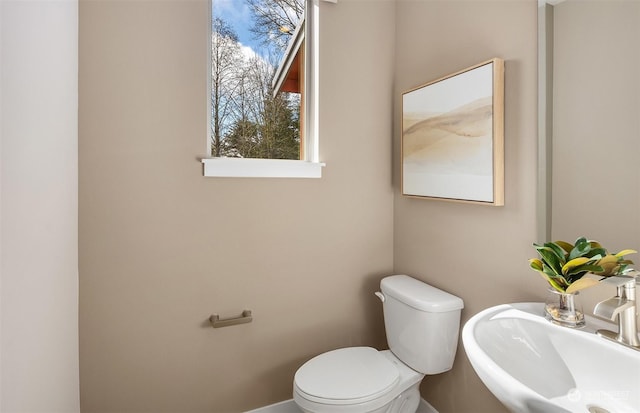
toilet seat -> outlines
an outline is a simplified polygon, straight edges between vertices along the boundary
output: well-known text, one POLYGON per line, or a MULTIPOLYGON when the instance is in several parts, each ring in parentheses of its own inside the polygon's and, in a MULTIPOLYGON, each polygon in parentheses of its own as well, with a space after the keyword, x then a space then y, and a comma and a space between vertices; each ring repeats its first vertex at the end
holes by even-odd
POLYGON ((310 401, 325 404, 338 404, 343 405, 363 403, 380 397, 394 388, 400 377, 397 367, 386 357, 375 349, 370 347, 351 347, 331 351, 321 354, 306 362, 295 374, 294 383, 299 395, 310 401))

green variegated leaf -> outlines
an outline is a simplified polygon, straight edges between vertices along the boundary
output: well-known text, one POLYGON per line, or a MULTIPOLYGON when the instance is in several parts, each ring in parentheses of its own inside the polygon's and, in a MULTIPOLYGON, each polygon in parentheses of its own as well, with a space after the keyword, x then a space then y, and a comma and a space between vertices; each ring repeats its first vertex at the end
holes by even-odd
POLYGON ((552 251, 553 251, 556 256, 557 257, 560 264, 563 265, 566 263, 566 256, 565 252, 561 247, 556 244, 552 242, 548 242, 550 243, 545 243, 544 246, 548 248, 552 251))
POLYGON ((595 263, 602 268, 601 270, 596 272, 597 274, 602 275, 612 275, 617 273, 620 262, 622 259, 621 257, 617 257, 609 254, 603 257, 595 263))
POLYGON ((548 281, 551 286, 555 289, 561 292, 565 291, 565 287, 562 286, 557 283, 552 279, 549 279, 548 281))
POLYGON ((562 248, 565 252, 565 254, 569 254, 572 250, 574 247, 575 246, 565 241, 557 240, 559 241, 555 241, 554 243, 562 248))
POLYGON ((569 261, 578 257, 582 256, 588 252, 589 248, 587 244, 581 244, 583 245, 576 245, 569 254, 568 258, 567 258, 569 261), (586 245, 586 248, 584 248, 585 246, 586 245))
POLYGON ((563 292, 565 291, 565 287, 564 287, 558 283, 555 279, 549 276, 543 272, 542 271, 538 271, 538 272, 552 287, 558 291, 563 292))
POLYGON ((573 268, 583 265, 593 260, 589 259, 591 258, 583 257, 579 257, 573 259, 565 264, 562 268, 562 274, 566 274, 570 272, 573 268))
POLYGON ((625 249, 615 254, 616 257, 620 257, 631 254, 637 253, 637 251, 630 249, 625 249))
POLYGON ((589 240, 589 243, 592 249, 603 248, 601 244, 597 241, 593 240, 589 240))
POLYGON ((533 259, 529 259, 530 267, 535 270, 538 271, 543 271, 543 265, 542 261, 536 258, 531 258, 533 259))
POLYGON ((566 290, 566 293, 574 293, 578 291, 598 284, 599 281, 591 278, 580 278, 582 279, 576 281, 569 286, 566 290))
POLYGON ((607 251, 603 248, 596 248, 590 250, 583 255, 590 258, 598 259, 602 257, 607 255, 607 251))
POLYGON ((584 237, 580 237, 575 241, 574 246, 579 248, 582 249, 586 246, 590 245, 589 241, 584 237))
POLYGON ((577 274, 581 272, 590 272, 597 273, 601 271, 602 271, 602 267, 597 265, 588 263, 588 264, 581 265, 573 268, 565 275, 572 275, 577 274))
POLYGON ((609 254, 604 256, 598 260, 598 265, 600 265, 612 263, 616 263, 620 261, 622 257, 618 257, 614 255, 609 254))
POLYGON ((553 270, 555 274, 562 274, 562 264, 553 250, 547 247, 537 247, 539 254, 544 262, 553 270))

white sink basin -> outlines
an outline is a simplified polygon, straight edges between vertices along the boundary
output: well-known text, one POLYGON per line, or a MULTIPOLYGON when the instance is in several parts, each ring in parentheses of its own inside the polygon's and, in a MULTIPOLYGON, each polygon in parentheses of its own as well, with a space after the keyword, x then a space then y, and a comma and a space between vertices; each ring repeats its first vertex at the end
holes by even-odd
POLYGON ((543 303, 519 303, 501 305, 487 309, 473 316, 464 326, 462 336, 464 347, 471 364, 487 388, 512 412, 553 413, 560 412, 607 413, 640 413, 640 352, 610 341, 596 335, 595 330, 602 328, 616 330, 616 326, 587 315, 587 326, 579 330, 558 326, 547 321, 543 316, 543 303))

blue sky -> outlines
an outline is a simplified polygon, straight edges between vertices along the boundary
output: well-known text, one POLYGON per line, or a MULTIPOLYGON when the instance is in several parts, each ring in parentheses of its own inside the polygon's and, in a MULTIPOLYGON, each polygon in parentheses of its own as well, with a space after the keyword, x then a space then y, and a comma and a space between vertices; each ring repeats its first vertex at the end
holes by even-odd
POLYGON ((251 13, 246 3, 242 0, 212 0, 212 12, 213 16, 221 18, 231 25, 238 36, 240 41, 244 46, 248 46, 257 52, 258 47, 256 42, 253 38, 253 35, 249 32, 249 28, 252 24, 251 13))

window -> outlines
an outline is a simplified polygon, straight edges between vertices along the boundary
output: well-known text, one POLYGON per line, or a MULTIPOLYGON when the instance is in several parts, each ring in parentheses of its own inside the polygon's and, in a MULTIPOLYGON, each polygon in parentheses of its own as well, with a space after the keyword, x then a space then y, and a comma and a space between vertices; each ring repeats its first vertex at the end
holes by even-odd
POLYGON ((317 0, 211 0, 211 58, 209 68, 209 127, 208 152, 211 157, 203 159, 205 176, 272 177, 320 177, 322 164, 318 162, 317 94, 318 81, 317 76, 317 0))

